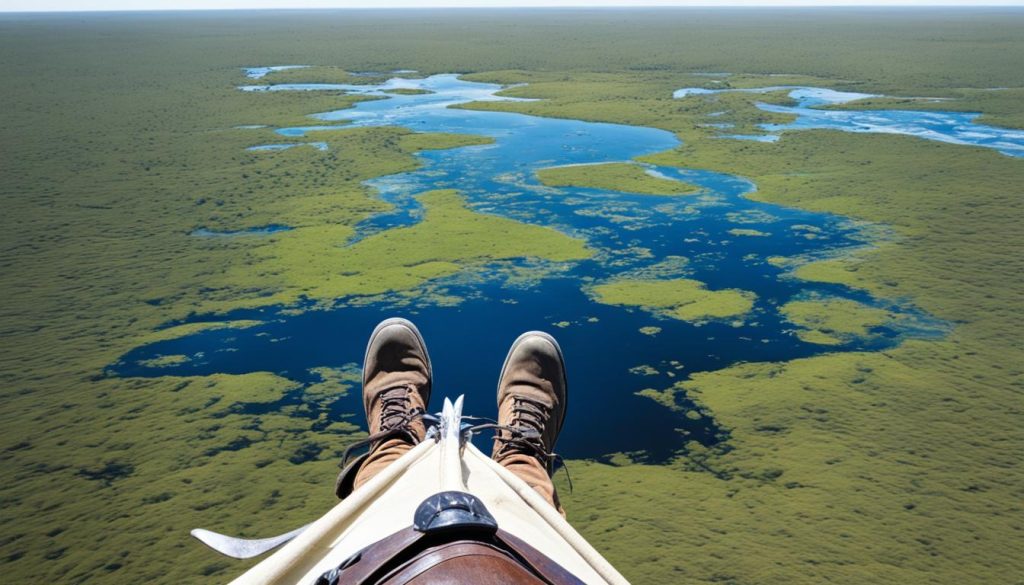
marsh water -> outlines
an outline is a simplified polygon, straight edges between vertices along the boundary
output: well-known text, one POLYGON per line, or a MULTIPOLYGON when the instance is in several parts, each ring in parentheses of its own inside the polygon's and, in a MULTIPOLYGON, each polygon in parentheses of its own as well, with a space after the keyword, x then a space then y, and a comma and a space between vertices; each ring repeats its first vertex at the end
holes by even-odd
POLYGON ((975 120, 981 114, 943 111, 883 110, 830 110, 821 107, 836 104, 843 104, 876 95, 839 91, 813 87, 772 86, 748 89, 723 89, 683 88, 673 93, 678 100, 693 95, 703 95, 731 91, 762 93, 787 90, 795 105, 757 104, 764 111, 795 116, 794 121, 783 124, 763 124, 759 126, 768 133, 761 135, 727 135, 727 137, 767 141, 777 141, 780 132, 787 130, 818 129, 832 129, 850 132, 902 134, 932 140, 962 145, 969 145, 995 149, 1009 156, 1024 157, 1024 130, 976 124, 975 120))
MULTIPOLYGON (((886 348, 909 336, 935 335, 943 327, 906 304, 886 304, 885 308, 906 316, 898 327, 879 328, 844 345, 827 347, 803 342, 776 309, 788 301, 810 297, 842 297, 880 306, 865 293, 837 286, 795 280, 765 259, 773 256, 815 258, 849 251, 885 235, 881 227, 854 223, 845 218, 758 203, 743 197, 756 187, 744 178, 700 170, 647 166, 650 174, 699 186, 702 192, 691 196, 649 196, 595 189, 543 187, 534 172, 550 166, 624 161, 679 145, 673 134, 657 129, 451 108, 470 101, 507 99, 495 95, 501 86, 459 80, 456 75, 437 75, 421 79, 392 79, 379 85, 288 85, 243 87, 248 91, 305 91, 339 89, 387 97, 316 116, 310 127, 278 129, 283 137, 311 136, 344 120, 355 126, 403 126, 416 131, 475 134, 493 137, 493 144, 423 152, 421 169, 368 181, 395 208, 359 224, 355 239, 419 222, 422 210, 414 195, 436 188, 458 188, 472 210, 557 229, 584 240, 597 252, 592 259, 572 263, 498 262, 431 283, 424 294, 340 299, 331 306, 273 307, 194 317, 190 322, 254 319, 263 323, 249 328, 210 330, 137 348, 110 367, 110 374, 124 376, 196 375, 271 371, 306 385, 320 380, 314 367, 357 368, 368 336, 377 321, 396 314, 411 317, 425 334, 434 365, 435 410, 441 397, 465 394, 467 413, 495 416, 495 382, 509 343, 525 329, 547 329, 560 340, 567 359, 570 393, 568 418, 557 450, 566 457, 601 457, 624 452, 641 461, 664 462, 692 440, 711 446, 729 433, 680 394, 673 408, 636 393, 645 389, 663 390, 697 372, 717 370, 736 363, 786 360, 832 351, 886 348), (757 293, 753 311, 732 319, 689 322, 661 317, 655 311, 597 303, 587 291, 593 284, 626 278, 696 278, 713 290, 735 288, 757 293), (422 89, 431 93, 398 96, 386 92, 399 88, 422 89), (155 358, 174 355, 189 357, 169 365, 155 358)), ((363 424, 357 388, 329 399, 306 396, 305 385, 271 402, 238 401, 233 410, 255 414, 289 407, 315 427, 322 415, 363 424)), ((256 237, 288 228, 276 225, 233 234, 256 237)))

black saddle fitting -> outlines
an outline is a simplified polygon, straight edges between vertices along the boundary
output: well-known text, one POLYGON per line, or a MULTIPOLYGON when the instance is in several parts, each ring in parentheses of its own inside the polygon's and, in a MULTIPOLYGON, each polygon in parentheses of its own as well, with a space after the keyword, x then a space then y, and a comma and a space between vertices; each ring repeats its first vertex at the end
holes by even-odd
POLYGON ((430 496, 419 505, 414 515, 414 530, 427 534, 440 533, 454 530, 467 531, 496 532, 498 528, 497 522, 482 502, 472 494, 458 491, 445 491, 430 496))

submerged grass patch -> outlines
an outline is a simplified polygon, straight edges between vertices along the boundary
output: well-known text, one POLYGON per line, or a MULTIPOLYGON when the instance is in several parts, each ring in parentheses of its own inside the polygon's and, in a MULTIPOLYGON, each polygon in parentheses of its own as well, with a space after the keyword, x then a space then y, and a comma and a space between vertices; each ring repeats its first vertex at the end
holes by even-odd
POLYGON ((431 91, 423 89, 415 88, 397 88, 395 89, 387 90, 386 93, 398 95, 421 95, 433 93, 431 91))
POLYGON ((694 186, 650 174, 643 166, 629 163, 602 163, 604 164, 575 165, 542 169, 537 172, 537 177, 543 184, 551 186, 568 186, 590 188, 651 195, 686 195, 695 193, 699 190, 694 186))

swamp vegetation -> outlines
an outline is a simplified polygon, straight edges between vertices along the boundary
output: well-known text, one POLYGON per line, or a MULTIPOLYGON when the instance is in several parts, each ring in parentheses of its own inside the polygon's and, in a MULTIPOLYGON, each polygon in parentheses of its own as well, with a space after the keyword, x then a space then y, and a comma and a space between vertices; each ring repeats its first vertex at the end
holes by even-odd
MULTIPOLYGON (((693 442, 664 465, 637 465, 626 453, 602 461, 570 460, 574 491, 556 476, 570 520, 635 583, 1018 583, 1024 568, 1024 500, 1021 324, 1024 313, 1024 160, 983 149, 900 136, 815 130, 785 132, 775 144, 723 139, 715 123, 741 134, 786 118, 757 108, 756 102, 787 103, 786 92, 671 97, 681 87, 806 85, 895 96, 842 106, 979 111, 987 124, 1022 127, 1024 12, 1017 10, 829 10, 762 11, 660 10, 137 14, 0 16, 0 194, 3 198, 1 265, 0 448, 6 478, 0 489, 0 569, 7 583, 224 582, 249 565, 220 558, 186 537, 196 525, 252 537, 287 532, 334 504, 331 482, 341 450, 364 435, 352 416, 325 418, 304 402, 253 415, 240 404, 273 401, 299 386, 280 372, 135 378, 110 375, 108 367, 134 347, 207 329, 254 327, 258 320, 189 324, 190 315, 283 305, 309 311, 349 294, 413 294, 434 279, 514 257, 573 262, 593 253, 578 236, 469 209, 455 190, 424 193, 422 222, 374 234, 344 248, 359 222, 388 208, 363 181, 416 168, 421 150, 487 144, 481 138, 380 127, 326 129, 288 142, 325 142, 328 149, 296 148, 270 153, 245 148, 281 141, 274 128, 310 124, 309 114, 339 109, 371 97, 332 92, 240 92, 246 66, 301 63, 314 67, 269 72, 260 83, 359 83, 395 70, 465 74, 467 79, 517 85, 503 94, 540 101, 475 102, 470 108, 656 127, 673 132, 684 144, 639 163, 711 170, 748 177, 758 188, 748 197, 887 226, 875 244, 834 259, 771 258, 797 279, 845 284, 880 299, 908 299, 951 327, 938 339, 911 339, 885 351, 836 352, 785 362, 739 363, 642 393, 671 409, 687 401, 726 432, 725 440, 709 447, 693 442), (248 237, 194 238, 194 231, 233 232, 272 225, 292 227, 248 237)), ((709 290, 685 278, 674 286, 643 279, 604 283, 588 291, 609 304, 645 307, 672 319, 729 318, 749 309, 749 292, 709 290)), ((825 347, 901 317, 853 302, 807 299, 780 308, 799 335, 825 347)), ((360 391, 355 366, 318 369, 304 396, 311 402, 360 391)), ((657 179, 630 164, 597 174, 602 186, 645 194, 657 179)))

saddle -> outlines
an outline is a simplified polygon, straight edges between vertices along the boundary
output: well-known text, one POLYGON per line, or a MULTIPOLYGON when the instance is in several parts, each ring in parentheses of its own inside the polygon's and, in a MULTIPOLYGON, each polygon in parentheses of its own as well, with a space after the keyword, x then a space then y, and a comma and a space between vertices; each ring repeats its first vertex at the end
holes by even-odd
POLYGON ((499 528, 493 517, 476 497, 464 492, 441 492, 428 498, 417 509, 413 525, 370 545, 319 577, 314 585, 463 585, 583 585, 583 582, 550 558, 517 537, 499 528))

